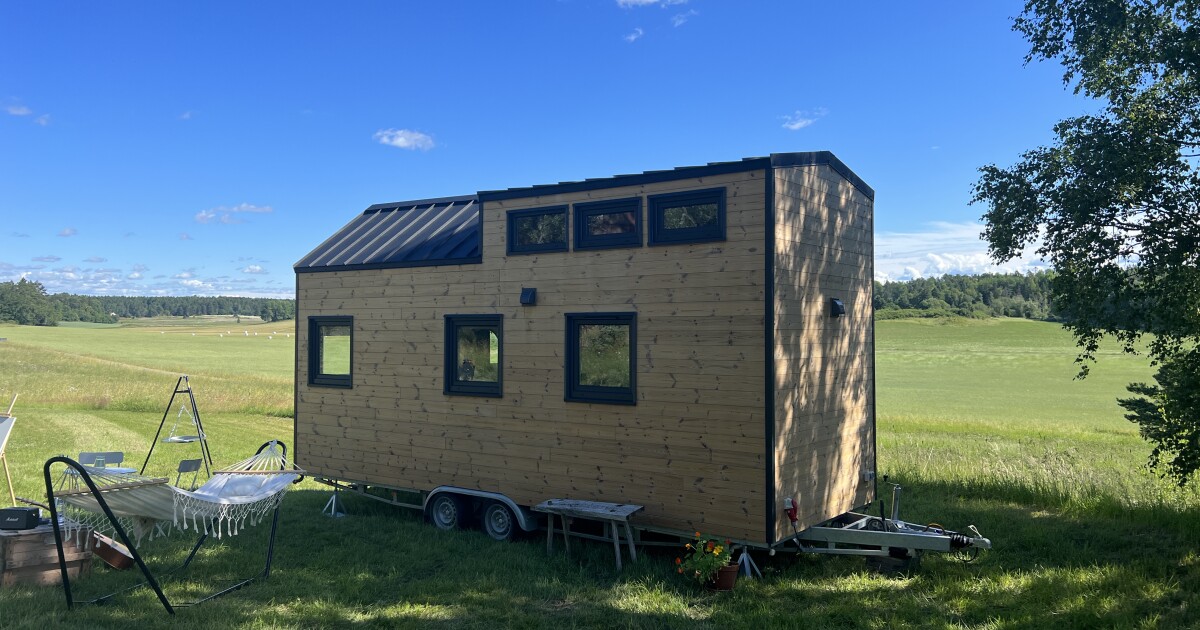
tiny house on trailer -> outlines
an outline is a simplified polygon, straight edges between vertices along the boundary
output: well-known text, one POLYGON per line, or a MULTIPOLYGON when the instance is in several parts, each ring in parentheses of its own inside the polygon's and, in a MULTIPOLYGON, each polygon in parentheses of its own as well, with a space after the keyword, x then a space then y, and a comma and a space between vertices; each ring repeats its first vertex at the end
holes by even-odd
MULTIPOLYGON (((488 505, 527 530, 536 526, 528 507, 555 497, 643 505, 635 523, 641 529, 686 535, 699 531, 767 548, 876 499, 873 318, 873 190, 830 152, 808 152, 425 200, 372 205, 296 264, 297 298, 295 462, 328 483, 419 492, 425 507, 439 500, 441 526, 488 505), (795 524, 785 512, 785 498, 796 502, 795 524)), ((490 534, 505 537, 504 519, 488 518, 490 534)))

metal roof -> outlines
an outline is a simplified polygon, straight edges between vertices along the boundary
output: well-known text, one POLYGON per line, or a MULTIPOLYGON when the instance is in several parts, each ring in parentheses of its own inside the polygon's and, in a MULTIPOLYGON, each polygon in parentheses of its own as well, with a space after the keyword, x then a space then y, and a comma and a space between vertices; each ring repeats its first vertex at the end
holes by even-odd
POLYGON ((294 265, 296 273, 363 269, 479 263, 482 259, 482 235, 480 205, 475 195, 372 205, 294 265))

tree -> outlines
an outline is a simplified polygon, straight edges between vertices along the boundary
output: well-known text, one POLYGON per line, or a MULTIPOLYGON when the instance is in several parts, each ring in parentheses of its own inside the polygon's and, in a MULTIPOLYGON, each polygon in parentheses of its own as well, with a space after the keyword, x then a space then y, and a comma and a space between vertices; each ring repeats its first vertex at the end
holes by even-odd
POLYGON ((17 282, 0 282, 0 321, 12 321, 18 324, 50 326, 56 325, 59 319, 57 310, 40 283, 22 278, 17 282))
POLYGON ((1200 174, 1197 169, 1200 146, 1200 1, 1188 0, 1029 0, 1014 26, 1032 45, 1025 62, 1058 59, 1065 69, 1064 84, 1102 104, 1101 112, 1063 120, 1055 126, 1056 143, 1027 151, 1013 167, 984 166, 973 190, 973 201, 987 204, 984 236, 995 260, 1014 259, 1030 244, 1055 267, 1051 298, 1081 350, 1077 359, 1084 377, 1103 338, 1114 338, 1126 352, 1136 353, 1139 339, 1157 370, 1156 387, 1136 382, 1127 389, 1137 396, 1118 401, 1154 447, 1149 462, 1183 486, 1200 468, 1200 354, 1200 174))

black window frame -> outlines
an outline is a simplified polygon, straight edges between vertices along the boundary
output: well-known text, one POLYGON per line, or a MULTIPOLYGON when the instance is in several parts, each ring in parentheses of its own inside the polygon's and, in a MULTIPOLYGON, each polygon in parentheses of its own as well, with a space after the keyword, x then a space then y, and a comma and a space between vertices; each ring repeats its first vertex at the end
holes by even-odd
POLYGON ((637 312, 607 312, 603 313, 565 313, 566 324, 565 343, 566 347, 564 400, 571 402, 579 402, 630 405, 636 405, 637 399, 637 312), (629 363, 630 385, 624 388, 591 386, 580 384, 579 330, 581 325, 612 325, 625 324, 629 325, 630 344, 629 363))
POLYGON ((573 204, 574 238, 574 250, 580 250, 637 247, 642 246, 642 197, 626 198, 573 204), (594 215, 628 212, 632 210, 634 214, 634 232, 608 235, 589 235, 587 228, 587 218, 594 215))
POLYGON ((443 391, 444 395, 458 395, 488 397, 503 397, 504 342, 503 325, 503 314, 444 314, 444 358, 443 391), (496 327, 497 345, 497 378, 495 383, 485 382, 461 382, 456 377, 459 365, 458 354, 457 329, 463 326, 477 326, 496 327))
POLYGON ((650 246, 721 241, 726 241, 726 187, 696 190, 648 196, 647 201, 647 221, 649 225, 649 242, 650 246), (717 225, 709 227, 670 229, 665 227, 666 209, 679 206, 704 204, 717 203, 717 225))
POLYGON ((312 386, 342 388, 352 388, 353 384, 354 325, 352 316, 309 316, 308 321, 308 384, 312 386), (323 326, 348 326, 350 333, 350 350, 348 360, 349 373, 344 375, 338 374, 326 374, 321 372, 321 336, 320 331, 323 326))
POLYGON ((507 232, 506 253, 510 255, 568 251, 569 230, 568 221, 568 205, 516 210, 511 210, 506 213, 506 228, 507 232), (562 243, 551 243, 536 245, 518 245, 516 235, 517 220, 532 217, 562 213, 564 226, 562 243))

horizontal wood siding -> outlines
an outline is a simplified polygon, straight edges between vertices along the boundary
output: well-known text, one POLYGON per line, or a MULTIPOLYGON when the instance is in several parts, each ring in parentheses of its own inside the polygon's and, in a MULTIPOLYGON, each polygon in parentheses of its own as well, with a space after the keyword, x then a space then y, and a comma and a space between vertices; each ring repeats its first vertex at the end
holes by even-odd
POLYGON ((301 325, 297 362, 297 461, 314 475, 414 489, 451 485, 502 492, 524 506, 559 497, 646 505, 634 523, 689 532, 697 530, 754 542, 764 542, 765 502, 764 227, 764 170, 484 204, 484 261, 478 265, 299 274, 298 316, 347 314, 354 317, 353 388, 342 390, 307 386, 307 325, 301 325), (723 242, 505 256, 506 211, 715 187, 727 188, 727 240, 723 242), (637 404, 633 406, 564 402, 565 312, 637 312, 637 404), (496 313, 504 315, 503 398, 443 395, 443 315, 496 313), (521 307, 518 300, 523 287, 537 287, 537 306, 521 307))
POLYGON ((864 480, 863 471, 875 471, 873 312, 873 202, 827 165, 775 169, 776 213, 774 283, 776 475, 777 515, 774 527, 777 540, 792 534, 791 524, 783 510, 784 497, 797 497, 801 530, 873 500, 875 483, 864 480), (830 298, 842 299, 847 315, 835 319, 830 316, 830 298))

